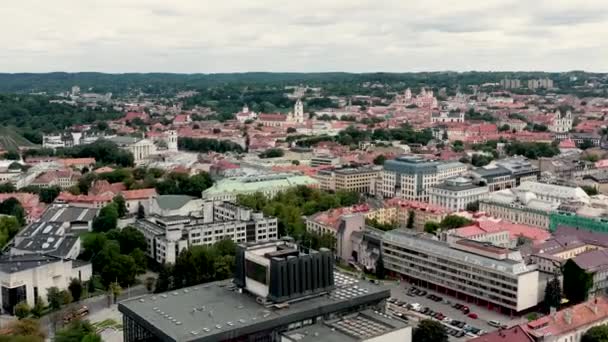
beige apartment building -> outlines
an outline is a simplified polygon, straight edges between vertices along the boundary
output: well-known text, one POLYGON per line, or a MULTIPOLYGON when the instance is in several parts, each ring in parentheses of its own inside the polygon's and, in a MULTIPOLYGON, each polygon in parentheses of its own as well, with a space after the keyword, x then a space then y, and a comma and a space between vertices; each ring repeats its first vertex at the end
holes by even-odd
POLYGON ((372 184, 381 172, 381 167, 361 167, 357 168, 346 168, 340 169, 319 171, 316 177, 319 180, 321 189, 332 191, 340 190, 351 191, 359 193, 370 193, 372 188, 372 184))

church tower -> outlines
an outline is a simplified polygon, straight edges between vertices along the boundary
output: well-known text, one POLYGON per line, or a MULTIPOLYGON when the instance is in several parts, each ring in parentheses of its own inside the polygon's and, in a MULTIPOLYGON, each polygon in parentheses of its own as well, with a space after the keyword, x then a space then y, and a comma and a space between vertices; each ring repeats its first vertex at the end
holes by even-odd
POLYGON ((166 132, 166 137, 167 149, 172 152, 177 152, 178 150, 178 138, 177 131, 173 130, 170 130, 166 132))
POLYGON ((296 123, 303 123, 304 121, 304 108, 301 99, 298 99, 295 105, 294 112, 294 119, 296 123))

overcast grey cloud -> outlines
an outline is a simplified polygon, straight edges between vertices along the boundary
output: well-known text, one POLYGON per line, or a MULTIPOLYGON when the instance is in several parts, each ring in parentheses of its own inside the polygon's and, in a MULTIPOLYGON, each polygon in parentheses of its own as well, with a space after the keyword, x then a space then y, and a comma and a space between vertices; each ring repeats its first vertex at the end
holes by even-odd
POLYGON ((272 0, 103 0, 21 0, 4 2, 0 8, 0 45, 0 72, 94 71, 111 72, 170 72, 315 71, 344 71, 361 72, 376 71, 487 70, 608 71, 608 0, 424 0, 318 0, 296 1, 272 0))

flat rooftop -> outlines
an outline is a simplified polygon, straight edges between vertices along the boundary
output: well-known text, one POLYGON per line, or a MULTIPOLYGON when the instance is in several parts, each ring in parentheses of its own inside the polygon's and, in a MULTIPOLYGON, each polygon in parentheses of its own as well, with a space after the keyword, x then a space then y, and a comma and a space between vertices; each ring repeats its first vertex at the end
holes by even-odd
POLYGON ((281 334, 293 341, 304 342, 338 342, 359 341, 363 339, 368 339, 380 336, 395 330, 404 328, 408 326, 405 322, 382 313, 370 310, 365 310, 352 315, 344 317, 339 319, 316 324, 289 331, 281 334))
POLYGON ((239 289, 229 280, 203 284, 161 294, 151 294, 121 302, 118 307, 121 312, 149 330, 166 339, 174 341, 220 340, 231 338, 282 325, 296 320, 300 317, 312 317, 389 297, 390 290, 380 285, 358 280, 351 276, 334 272, 336 288, 328 293, 300 300, 287 304, 274 305, 270 304, 264 305, 257 302, 255 296, 245 293, 239 293, 239 289))

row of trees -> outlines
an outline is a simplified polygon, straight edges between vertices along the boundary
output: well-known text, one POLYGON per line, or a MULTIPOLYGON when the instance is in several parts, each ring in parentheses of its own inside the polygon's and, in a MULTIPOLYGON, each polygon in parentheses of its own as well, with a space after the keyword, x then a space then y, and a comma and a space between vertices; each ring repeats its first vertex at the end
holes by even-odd
POLYGON ((178 140, 178 146, 180 150, 194 151, 204 153, 213 151, 221 153, 232 152, 242 153, 245 150, 238 144, 228 140, 221 140, 202 138, 196 138, 179 137, 178 140))
POLYGON ((162 265, 156 282, 154 291, 158 293, 207 282, 226 279, 233 275, 235 263, 234 259, 236 251, 236 244, 231 240, 227 239, 218 242, 210 246, 193 246, 180 252, 174 264, 166 264, 162 265))
POLYGON ((191 176, 183 172, 172 172, 165 174, 163 170, 152 168, 119 168, 109 172, 100 174, 92 173, 88 173, 81 178, 76 189, 69 189, 73 193, 87 193, 94 182, 98 180, 106 180, 110 183, 122 182, 130 190, 146 188, 156 188, 157 192, 162 195, 169 194, 183 194, 197 197, 201 197, 202 191, 213 185, 213 181, 208 173, 202 172, 191 176))
POLYGON ((241 205, 262 211, 267 215, 278 217, 278 224, 279 236, 288 235, 298 238, 302 237, 305 230, 305 225, 302 216, 304 215, 308 216, 321 211, 344 206, 350 206, 361 202, 360 194, 354 192, 338 191, 334 194, 317 189, 312 189, 305 186, 298 186, 287 190, 278 194, 273 198, 269 198, 261 193, 257 193, 249 195, 241 195, 237 198, 237 202, 241 205))
POLYGON ((462 216, 454 215, 447 215, 438 223, 433 221, 429 221, 425 223, 424 227, 424 231, 428 233, 435 234, 439 231, 444 230, 453 229, 462 227, 467 226, 474 222, 462 216))
POLYGON ((83 243, 84 252, 81 257, 91 261, 94 273, 99 275, 102 285, 107 288, 114 282, 117 282, 120 286, 125 287, 134 284, 136 275, 145 273, 147 262, 147 258, 145 253, 147 246, 145 238, 141 232, 132 227, 127 227, 121 230, 112 229, 106 232, 98 232, 90 233, 84 236, 83 243))
POLYGON ((66 148, 60 148, 56 150, 48 149, 34 149, 24 152, 24 157, 31 156, 51 156, 75 158, 95 158, 98 165, 116 165, 126 167, 134 166, 134 156, 129 152, 120 148, 114 143, 107 140, 101 139, 90 144, 82 145, 66 148))

